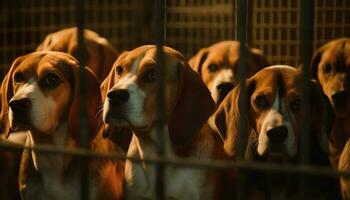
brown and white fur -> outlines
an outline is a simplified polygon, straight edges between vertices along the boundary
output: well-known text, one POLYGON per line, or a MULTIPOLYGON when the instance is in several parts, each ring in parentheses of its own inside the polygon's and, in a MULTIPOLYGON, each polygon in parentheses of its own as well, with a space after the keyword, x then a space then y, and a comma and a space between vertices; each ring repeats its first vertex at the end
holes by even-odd
MULTIPOLYGON (((209 89, 213 98, 217 105, 222 101, 229 91, 231 91, 238 81, 238 62, 240 55, 240 43, 237 41, 223 41, 214 44, 208 47, 200 49, 198 53, 192 57, 189 61, 190 66, 201 75, 202 79, 209 89)), ((269 66, 269 64, 267 60, 259 49, 253 48, 247 48, 247 61, 245 65, 247 72, 247 77, 251 77, 253 75, 258 71, 263 68, 269 66)))
MULTIPOLYGON (((245 151, 244 159, 250 161, 296 164, 300 162, 300 155, 304 153, 300 151, 300 143, 302 131, 301 127, 303 116, 303 110, 301 109, 302 97, 302 78, 300 71, 289 66, 277 65, 264 68, 246 81, 248 113, 247 126, 247 132, 248 142, 245 151)), ((309 153, 310 163, 315 165, 330 166, 327 156, 327 139, 331 129, 334 118, 334 114, 328 100, 314 82, 310 81, 311 90, 310 94, 312 105, 311 103, 310 136, 309 153)), ((263 173, 253 172, 249 172, 247 180, 246 191, 242 191, 247 195, 251 195, 247 199, 255 199, 257 193, 263 199, 297 199, 299 181, 298 176, 279 173, 267 175, 263 173)), ((237 159, 238 145, 240 143, 238 126, 241 114, 238 104, 238 100, 240 95, 240 88, 238 84, 227 96, 220 105, 213 117, 215 124, 220 135, 224 142, 224 149, 233 159, 237 159)), ((309 185, 308 192, 316 199, 322 198, 329 199, 337 199, 338 194, 336 181, 326 178, 315 178, 307 180, 309 185)))
POLYGON ((339 157, 345 144, 350 137, 350 102, 349 104, 350 92, 349 82, 350 76, 350 38, 340 38, 329 42, 318 49, 314 56, 312 63, 312 74, 319 84, 323 91, 329 99, 335 111, 336 119, 329 143, 331 153, 330 158, 334 167, 337 168, 339 160, 339 157))
MULTIPOLYGON (((104 81, 101 87, 108 87, 108 92, 104 100, 103 118, 105 123, 132 129, 133 135, 127 155, 143 159, 148 158, 155 158, 159 156, 157 147, 159 142, 156 136, 156 111, 158 107, 156 99, 157 84, 156 83, 157 75, 155 67, 158 61, 156 57, 156 45, 145 45, 128 52, 123 53, 115 63, 108 77, 104 81)), ((219 157, 220 146, 214 135, 206 131, 208 127, 207 120, 214 110, 215 104, 211 97, 209 92, 197 73, 192 70, 182 55, 175 50, 164 46, 164 62, 163 66, 164 70, 165 112, 166 113, 164 135, 164 143, 166 155, 169 159, 178 157, 208 160, 219 157)), ((166 199, 216 199, 217 174, 206 170, 167 166, 165 172, 165 183, 166 199)), ((154 164, 143 162, 134 162, 127 160, 125 167, 125 178, 128 191, 129 199, 156 199, 156 168, 154 164)))
MULTIPOLYGON (((114 62, 118 58, 119 53, 110 43, 106 38, 102 37, 94 31, 85 28, 84 33, 84 43, 86 56, 86 66, 90 68, 100 80, 103 80, 108 74, 114 62)), ((65 52, 77 58, 78 39, 77 38, 77 28, 73 27, 59 30, 59 31, 48 34, 40 45, 36 49, 36 51, 58 51, 65 52)))
MULTIPOLYGON (((322 89, 329 99, 336 114, 336 118, 329 142, 330 153, 330 157, 333 167, 342 170, 348 168, 350 168, 347 156, 350 155, 349 145, 345 148, 344 147, 350 136, 350 57, 350 38, 339 38, 329 42, 320 47, 315 53, 312 62, 312 74, 322 89), (341 154, 343 161, 339 160, 341 154)), ((344 186, 342 187, 344 199, 350 199, 350 187, 344 186)), ((350 185, 350 181, 348 180, 347 184, 350 185)), ((346 182, 345 177, 342 182, 346 182)))
MULTIPOLYGON (((34 147, 38 144, 44 144, 56 147, 72 148, 79 147, 79 92, 79 62, 67 53, 48 51, 42 51, 29 54, 18 58, 14 61, 1 86, 1 99, 2 103, 0 120, 2 129, 7 136, 15 131, 24 131, 29 130, 26 142, 27 146, 34 147)), ((52 153, 47 153, 34 150, 24 150, 20 167, 19 184, 22 199, 80 199, 80 160, 72 156, 52 153)), ((107 161, 89 160, 91 199, 119 199, 122 194, 123 165, 118 165, 113 161, 107 161)), ((86 95, 88 120, 87 128, 89 132, 89 148, 101 152, 107 152, 116 150, 115 146, 108 140, 103 140, 97 113, 101 100, 98 79, 88 68, 84 68, 89 89, 86 95)))

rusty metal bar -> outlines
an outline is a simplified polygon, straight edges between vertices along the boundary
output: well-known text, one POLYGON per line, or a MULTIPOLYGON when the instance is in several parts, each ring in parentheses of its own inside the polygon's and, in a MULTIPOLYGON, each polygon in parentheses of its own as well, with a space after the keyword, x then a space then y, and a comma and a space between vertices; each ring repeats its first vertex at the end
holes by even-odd
POLYGON ((237 37, 240 43, 240 55, 238 63, 238 78, 240 85, 240 89, 239 102, 238 102, 241 115, 239 125, 239 143, 238 154, 240 159, 243 159, 245 153, 245 149, 247 141, 247 111, 248 113, 247 106, 247 94, 245 82, 247 70, 245 65, 247 57, 246 43, 247 41, 247 24, 248 0, 237 0, 238 4, 237 9, 237 37))
MULTIPOLYGON (((248 22, 247 16, 248 12, 248 0, 236 0, 237 24, 237 38, 240 43, 240 54, 238 62, 238 77, 240 92, 238 101, 238 105, 241 113, 239 121, 239 137, 238 150, 237 148, 238 154, 238 160, 244 160, 245 151, 247 143, 248 134, 248 130, 247 125, 248 118, 247 111, 248 113, 247 100, 248 102, 246 83, 245 84, 247 70, 245 65, 247 57, 247 50, 246 50, 248 22)), ((237 178, 239 183, 237 185, 238 189, 236 194, 238 199, 245 199, 245 177, 246 173, 243 173, 242 170, 238 170, 237 174, 239 174, 237 178)))
MULTIPOLYGON (((76 0, 76 10, 77 36, 78 44, 77 51, 78 59, 80 63, 79 72, 80 79, 79 88, 79 95, 80 99, 79 106, 79 114, 80 112, 79 120, 80 124, 79 135, 80 144, 82 147, 89 148, 89 135, 87 113, 87 108, 86 97, 87 87, 86 74, 84 68, 86 66, 87 58, 84 41, 85 9, 85 0, 76 0)), ((89 186, 90 184, 89 179, 89 160, 85 157, 81 157, 81 200, 89 200, 90 196, 89 186)))
POLYGON ((69 155, 83 157, 89 157, 95 159, 123 160, 127 159, 136 162, 159 163, 181 167, 203 168, 220 169, 240 169, 257 170, 278 173, 288 173, 303 174, 323 176, 330 176, 334 177, 345 176, 350 176, 350 170, 339 171, 326 167, 302 164, 297 166, 293 164, 286 164, 282 165, 275 163, 254 162, 238 161, 233 162, 224 160, 217 160, 213 161, 205 160, 177 158, 168 159, 160 158, 147 158, 141 159, 138 157, 128 157, 123 153, 103 153, 84 148, 77 148, 71 149, 64 147, 59 147, 51 145, 41 144, 35 144, 35 146, 26 146, 24 145, 0 141, 0 148, 9 151, 15 151, 27 149, 28 150, 33 150, 37 152, 44 152, 50 154, 56 154, 69 155))
MULTIPOLYGON (((7 46, 5 47, 9 46, 7 44, 8 37, 7 39, 8 30, 7 28, 8 14, 7 12, 8 8, 7 1, 3 1, 2 6, 2 17, 4 22, 3 23, 2 31, 3 33, 2 42, 4 47, 7 46)), ((0 68, 0 80, 2 81, 4 77, 6 74, 7 70, 10 66, 9 67, 10 63, 8 61, 8 50, 7 48, 3 48, 3 54, 2 56, 3 60, 1 64, 2 64, 0 68), (4 64, 5 63, 9 66, 4 66, 4 64)))
MULTIPOLYGON (((157 116, 156 120, 157 138, 158 152, 159 156, 165 158, 166 156, 165 150, 166 150, 164 135, 167 131, 165 126, 166 122, 165 105, 165 99, 164 76, 164 58, 163 47, 165 40, 166 25, 165 21, 166 9, 166 0, 155 0, 155 23, 156 27, 155 34, 155 43, 157 46, 157 62, 156 66, 157 88, 157 116)), ((159 200, 166 199, 166 194, 165 167, 163 163, 158 163, 156 169, 157 169, 156 186, 156 198, 159 200)))
MULTIPOLYGON (((309 158, 310 148, 309 146, 310 142, 310 119, 311 115, 310 102, 310 74, 309 74, 312 55, 313 39, 313 5, 313 0, 301 0, 300 3, 301 3, 300 8, 301 8, 300 21, 301 27, 300 32, 301 44, 300 49, 302 61, 302 73, 303 85, 302 108, 303 112, 302 121, 301 144, 300 149, 301 155, 301 164, 308 164, 310 157, 309 158)), ((300 192, 302 199, 310 199, 311 197, 307 190, 307 185, 308 179, 304 177, 301 177, 300 192)))

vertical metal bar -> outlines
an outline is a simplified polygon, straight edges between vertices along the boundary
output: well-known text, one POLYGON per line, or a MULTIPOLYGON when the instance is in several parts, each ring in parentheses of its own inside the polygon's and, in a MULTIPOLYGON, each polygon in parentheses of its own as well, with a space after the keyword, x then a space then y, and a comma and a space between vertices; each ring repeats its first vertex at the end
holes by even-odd
MULTIPOLYGON (((86 80, 86 76, 84 68, 86 65, 86 59, 87 57, 85 49, 84 38, 85 9, 85 0, 76 0, 76 4, 77 36, 78 47, 77 51, 78 59, 80 63, 79 72, 80 80, 79 89, 79 93, 80 99, 79 106, 80 134, 79 132, 80 146, 88 148, 89 146, 89 134, 87 118, 87 105, 85 100, 86 98, 86 85, 87 81, 86 80)), ((86 158, 81 158, 81 200, 89 200, 90 195, 89 194, 89 167, 88 162, 90 161, 86 158)))
MULTIPOLYGON (((243 160, 244 158, 245 150, 247 142, 248 135, 247 131, 247 111, 248 113, 247 104, 247 100, 248 102, 246 83, 245 85, 246 75, 247 71, 245 65, 247 57, 246 43, 247 41, 247 28, 248 28, 247 24, 248 20, 247 21, 248 7, 248 0, 236 0, 237 6, 236 5, 237 12, 237 38, 240 43, 240 56, 238 62, 238 78, 240 85, 240 93, 238 101, 238 105, 241 113, 239 121, 239 138, 238 155, 238 159, 243 160)), ((245 196, 245 182, 244 178, 245 174, 241 173, 242 171, 238 172, 239 187, 237 195, 237 199, 245 199, 244 194, 245 196)))
POLYGON ((240 159, 244 158, 245 149, 247 141, 247 123, 246 125, 247 119, 247 95, 245 82, 246 76, 246 69, 245 65, 247 56, 246 44, 247 40, 247 22, 248 4, 248 0, 238 0, 237 20, 237 37, 240 43, 240 57, 238 63, 238 78, 240 85, 239 108, 241 112, 239 127, 239 135, 240 141, 238 150, 240 159))
MULTIPOLYGON (((301 43, 301 51, 300 49, 302 60, 302 70, 303 88, 302 107, 303 111, 301 141, 301 156, 301 162, 306 165, 309 161, 309 147, 310 139, 309 135, 310 131, 310 124, 309 126, 311 116, 310 111, 310 76, 309 72, 311 61, 312 56, 313 34, 313 0, 301 0, 301 14, 300 21, 301 27, 300 31, 301 43)), ((309 199, 307 192, 307 179, 304 177, 302 177, 300 188, 301 194, 303 199, 309 199)))
POLYGON ((2 80, 6 74, 8 67, 9 69, 8 52, 8 38, 7 40, 8 28, 7 26, 8 22, 8 16, 7 18, 8 12, 7 12, 8 10, 7 1, 3 1, 2 11, 3 13, 3 25, 2 29, 3 35, 3 43, 2 43, 4 48, 2 48, 3 52, 3 60, 1 64, 1 75, 0 79, 2 82, 2 80))
MULTIPOLYGON (((163 66, 164 61, 163 46, 165 40, 166 33, 165 35, 166 25, 165 21, 166 9, 166 0, 155 0, 155 20, 156 28, 155 32, 156 36, 157 54, 157 67, 156 71, 157 77, 157 105, 158 105, 156 122, 157 130, 157 134, 158 154, 162 157, 166 156, 165 151, 165 142, 164 138, 165 126, 165 101, 164 96, 165 98, 164 83, 164 70, 163 66)), ((158 162, 156 169, 157 169, 156 186, 156 192, 158 200, 166 199, 166 188, 164 178, 165 180, 165 174, 164 165, 158 162)))

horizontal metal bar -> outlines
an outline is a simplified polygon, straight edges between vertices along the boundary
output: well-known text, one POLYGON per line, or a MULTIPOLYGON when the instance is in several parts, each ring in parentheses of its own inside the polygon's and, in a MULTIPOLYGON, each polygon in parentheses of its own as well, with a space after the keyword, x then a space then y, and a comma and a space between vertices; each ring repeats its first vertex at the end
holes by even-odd
POLYGON ((179 167, 224 169, 236 169, 257 170, 280 173, 281 172, 327 176, 346 176, 350 177, 350 170, 339 171, 326 167, 321 166, 305 165, 304 164, 300 165, 284 164, 282 165, 274 163, 267 163, 248 161, 217 160, 201 160, 193 159, 173 158, 169 159, 169 158, 158 157, 141 159, 136 157, 129 157, 122 153, 107 153, 109 154, 94 151, 84 148, 77 148, 71 149, 64 147, 58 147, 50 145, 37 144, 33 147, 23 145, 0 141, 0 149, 7 149, 12 151, 16 151, 25 149, 43 152, 85 157, 97 159, 123 160, 127 159, 136 162, 163 163, 161 164, 174 165, 179 167))

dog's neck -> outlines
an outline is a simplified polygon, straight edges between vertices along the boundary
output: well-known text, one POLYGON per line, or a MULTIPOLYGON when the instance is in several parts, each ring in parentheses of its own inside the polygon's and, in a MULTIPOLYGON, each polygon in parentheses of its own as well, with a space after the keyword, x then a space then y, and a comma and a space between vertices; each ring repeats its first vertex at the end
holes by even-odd
MULTIPOLYGON (((37 172, 47 174, 42 177, 63 177, 62 174, 67 166, 68 161, 69 162, 70 158, 64 155, 58 154, 54 154, 32 150, 31 153, 33 164, 37 172)), ((35 144, 46 144, 55 146, 60 147, 66 147, 75 146, 75 142, 70 136, 68 132, 68 123, 64 122, 54 131, 48 135, 43 135, 42 133, 38 133, 31 131, 28 138, 30 146, 35 146, 35 144)))
MULTIPOLYGON (((142 197, 153 199, 154 198, 156 175, 156 164, 142 161, 140 162, 133 162, 127 159, 125 166, 125 174, 126 182, 130 191, 130 195, 135 195, 137 198, 142 197)), ((151 128, 150 132, 146 133, 135 131, 133 133, 132 139, 128 151, 127 156, 142 159, 152 158, 156 158, 160 156, 158 152, 158 148, 156 138, 156 128, 151 128)), ((166 144, 170 142, 168 131, 166 130, 164 134, 164 142, 165 152, 167 157, 174 157, 175 155, 172 149, 171 144, 166 144)))
MULTIPOLYGON (((191 168, 179 168, 170 166, 166 166, 164 169, 165 190, 168 199, 213 199, 211 183, 206 183, 206 170, 195 170, 191 168), (199 190, 202 190, 206 192, 200 192, 199 190), (201 196, 201 194, 205 194, 205 196, 201 196)), ((127 159, 125 166, 125 177, 130 197, 132 199, 156 199, 155 192, 157 172, 157 164, 143 161, 139 162, 133 162, 127 159)), ((142 159, 153 158, 157 158, 160 156, 158 152, 156 139, 157 133, 155 128, 149 132, 146 137, 144 133, 134 132, 127 155, 131 157, 134 157, 142 159)), ((206 159, 211 155, 214 148, 214 141, 212 135, 209 134, 205 136, 192 147, 194 151, 191 150, 188 157, 192 157, 206 159)), ((163 134, 163 141, 165 157, 169 159, 178 157, 174 147, 171 142, 167 128, 163 134)))

